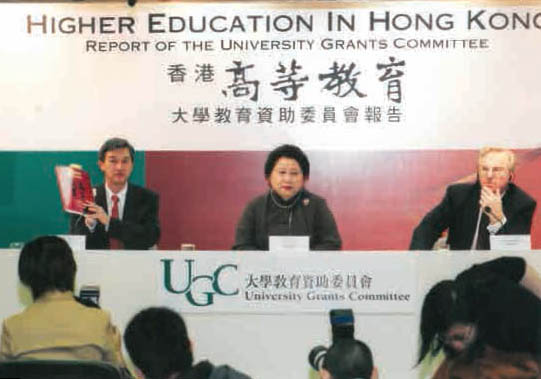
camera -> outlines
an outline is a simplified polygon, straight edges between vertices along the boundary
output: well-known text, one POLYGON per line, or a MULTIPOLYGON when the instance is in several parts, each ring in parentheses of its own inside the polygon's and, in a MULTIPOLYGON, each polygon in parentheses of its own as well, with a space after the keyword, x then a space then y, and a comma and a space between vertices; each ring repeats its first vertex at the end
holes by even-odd
POLYGON ((78 301, 82 304, 86 306, 92 307, 99 308, 100 287, 96 285, 83 285, 80 289, 78 301))
MULTIPOLYGON (((332 342, 333 344, 340 340, 347 339, 354 340, 354 317, 352 309, 334 309, 329 312, 332 335, 332 342)), ((328 348, 322 345, 318 345, 311 349, 308 358, 309 363, 314 370, 319 371, 323 364, 328 348)))

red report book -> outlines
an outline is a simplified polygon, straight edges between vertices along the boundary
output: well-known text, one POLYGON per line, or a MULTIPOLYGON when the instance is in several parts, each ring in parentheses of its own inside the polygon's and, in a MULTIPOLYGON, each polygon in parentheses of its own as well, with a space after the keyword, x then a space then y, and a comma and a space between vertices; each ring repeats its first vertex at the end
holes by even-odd
POLYGON ((63 210, 70 213, 79 214, 84 214, 84 204, 86 202, 94 202, 94 196, 89 174, 77 165, 71 165, 69 166, 55 166, 55 171, 62 204, 63 210))

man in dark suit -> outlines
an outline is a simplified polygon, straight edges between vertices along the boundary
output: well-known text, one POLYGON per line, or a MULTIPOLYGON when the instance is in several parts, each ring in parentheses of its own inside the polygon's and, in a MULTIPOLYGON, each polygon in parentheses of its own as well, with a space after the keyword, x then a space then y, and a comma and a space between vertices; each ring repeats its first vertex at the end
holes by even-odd
POLYGON ((126 140, 119 138, 111 138, 104 143, 99 151, 98 166, 104 174, 104 184, 95 188, 95 203, 85 203, 86 209, 84 216, 72 216, 70 223, 70 234, 86 234, 86 249, 123 249, 142 250, 152 248, 157 242, 160 235, 160 230, 158 218, 158 195, 147 189, 128 183, 129 177, 133 169, 135 151, 132 145, 126 140))
POLYGON ((512 151, 499 148, 487 147, 480 150, 478 162, 478 180, 474 183, 453 184, 448 187, 444 199, 424 217, 420 224, 415 228, 410 245, 410 250, 430 250, 445 229, 449 229, 447 242, 452 250, 468 250, 472 249, 490 250, 490 234, 529 234, 536 203, 528 194, 512 183, 514 175, 515 157, 512 151))

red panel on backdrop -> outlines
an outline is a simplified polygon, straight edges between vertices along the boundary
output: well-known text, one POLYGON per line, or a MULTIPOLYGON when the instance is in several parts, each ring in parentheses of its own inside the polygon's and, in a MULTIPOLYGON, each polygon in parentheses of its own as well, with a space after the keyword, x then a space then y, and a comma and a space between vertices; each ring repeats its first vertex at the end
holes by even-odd
MULTIPOLYGON (((399 152, 381 151, 308 151, 311 167, 311 178, 305 187, 326 199, 336 219, 345 250, 403 250, 408 248, 412 230, 424 215, 442 199, 447 184, 475 179, 477 151, 403 151, 399 152)), ((213 152, 184 151, 180 152, 146 152, 146 172, 147 186, 160 194, 160 216, 162 235, 159 245, 160 249, 178 249, 182 243, 194 243, 199 250, 229 250, 233 244, 235 227, 244 207, 253 197, 267 190, 262 169, 268 152, 213 152)), ((515 182, 536 199, 541 199, 541 190, 536 181, 540 165, 541 150, 517 151, 518 159, 515 182)), ((532 234, 534 248, 541 247, 541 220, 536 213, 532 234)))

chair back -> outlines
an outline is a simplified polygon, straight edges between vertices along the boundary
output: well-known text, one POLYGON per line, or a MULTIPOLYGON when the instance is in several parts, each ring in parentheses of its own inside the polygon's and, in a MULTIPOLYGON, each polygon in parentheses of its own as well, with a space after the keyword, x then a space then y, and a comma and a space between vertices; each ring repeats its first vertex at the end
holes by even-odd
POLYGON ((0 362, 0 378, 37 379, 121 379, 122 375, 120 369, 111 364, 99 361, 61 360, 18 360, 16 361, 8 361, 0 362))

